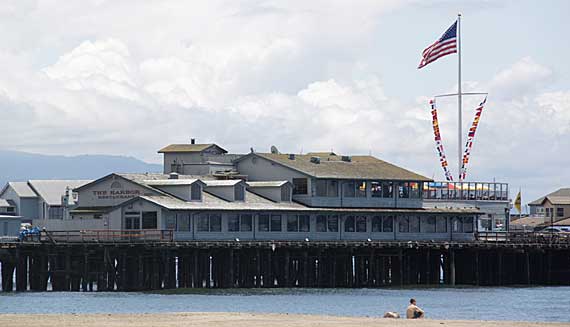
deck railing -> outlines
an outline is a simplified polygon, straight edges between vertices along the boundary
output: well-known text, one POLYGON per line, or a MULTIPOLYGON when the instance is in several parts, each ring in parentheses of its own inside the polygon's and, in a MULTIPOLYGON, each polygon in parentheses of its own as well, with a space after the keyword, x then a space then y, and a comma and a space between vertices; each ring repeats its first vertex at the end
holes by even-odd
POLYGON ((174 241, 174 232, 171 230, 80 230, 78 231, 42 231, 38 234, 25 236, 22 241, 27 242, 80 243, 108 242, 115 243, 140 243, 163 242, 170 242, 174 241))
POLYGON ((570 233, 537 232, 477 232, 476 236, 476 240, 481 242, 502 243, 525 244, 570 244, 570 233))

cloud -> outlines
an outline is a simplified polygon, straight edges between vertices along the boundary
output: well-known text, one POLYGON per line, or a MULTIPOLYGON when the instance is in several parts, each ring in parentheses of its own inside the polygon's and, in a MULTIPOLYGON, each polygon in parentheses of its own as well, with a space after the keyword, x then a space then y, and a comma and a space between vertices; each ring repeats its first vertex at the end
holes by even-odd
POLYGON ((551 69, 535 62, 531 57, 524 57, 508 68, 503 70, 496 74, 489 84, 490 90, 499 95, 503 100, 517 97, 521 95, 532 95, 554 77, 551 69))

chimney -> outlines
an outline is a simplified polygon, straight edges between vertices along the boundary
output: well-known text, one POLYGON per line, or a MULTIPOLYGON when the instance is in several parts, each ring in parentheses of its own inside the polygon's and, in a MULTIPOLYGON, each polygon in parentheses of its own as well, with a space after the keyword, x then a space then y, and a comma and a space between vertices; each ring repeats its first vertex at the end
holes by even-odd
POLYGON ((192 145, 197 144, 195 142, 195 138, 191 138, 191 143, 192 145))
POLYGON ((177 179, 179 178, 179 174, 175 172, 171 172, 169 175, 169 179, 177 179))

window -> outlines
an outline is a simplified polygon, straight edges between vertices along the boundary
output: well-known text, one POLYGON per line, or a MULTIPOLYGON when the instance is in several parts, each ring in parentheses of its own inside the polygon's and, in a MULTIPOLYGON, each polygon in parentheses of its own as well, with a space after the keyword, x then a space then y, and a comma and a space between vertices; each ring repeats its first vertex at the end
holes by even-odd
POLYGON ((13 207, 7 207, 6 210, 6 212, 13 213, 15 210, 15 208, 13 207))
POLYGON ((310 230, 310 220, 309 215, 289 215, 287 218, 287 231, 290 232, 309 232, 310 230))
POLYGON ((227 217, 228 227, 228 231, 231 232, 235 232, 239 231, 239 215, 237 214, 229 214, 227 217))
POLYGON ((421 196, 420 184, 416 182, 413 182, 409 183, 410 194, 410 198, 420 198, 421 196))
POLYGON ((384 216, 382 220, 383 222, 383 232, 393 232, 393 223, 394 219, 393 216, 384 216))
POLYGON ((281 220, 281 215, 272 215, 271 217, 270 230, 273 232, 280 232, 282 231, 281 220))
POLYGON ((378 197, 378 198, 382 197, 382 183, 380 182, 373 182, 375 181, 371 182, 371 197, 378 197))
POLYGON ((196 217, 197 223, 196 230, 199 232, 221 232, 221 214, 202 214, 196 217))
POLYGON ((473 227, 473 217, 463 217, 463 232, 466 233, 473 233, 474 228, 473 227))
POLYGON ((372 219, 372 232, 382 232, 382 217, 380 216, 374 216, 372 219))
POLYGON ((199 184, 195 183, 191 185, 191 190, 190 199, 193 201, 201 201, 201 187, 199 184))
POLYGON ((243 186, 241 185, 236 185, 234 188, 234 200, 237 201, 244 201, 245 199, 245 191, 243 186))
POLYGON ((564 209, 563 207, 559 207, 557 208, 556 209, 556 216, 559 217, 564 217, 564 209))
POLYGON ((439 219, 436 219, 436 233, 447 233, 447 218, 445 217, 439 217, 439 219))
POLYGON ((190 214, 186 213, 177 213, 176 216, 177 226, 177 230, 180 231, 190 231, 190 214))
POLYGON ((7 236, 8 234, 8 222, 3 222, 3 236, 7 236))
POLYGON ((409 217, 409 232, 412 233, 419 233, 420 231, 420 217, 416 216, 413 216, 409 217))
POLYGON ((345 182, 343 185, 343 196, 346 197, 355 197, 355 183, 353 182, 345 182))
POLYGON ((253 224, 253 219, 251 214, 244 214, 240 215, 240 231, 244 232, 248 232, 253 230, 252 226, 253 224))
POLYGON ((269 215, 265 214, 261 215, 259 215, 259 219, 258 230, 262 232, 268 232, 269 230, 269 215))
POLYGON ((398 184, 398 197, 401 198, 409 198, 409 183, 405 182, 401 182, 399 183, 398 184))
POLYGON ((157 229, 157 212, 143 212, 142 215, 142 229, 157 229))
POLYGON ((315 180, 316 188, 316 196, 321 197, 338 197, 338 181, 334 180, 315 180))
POLYGON ((392 198, 393 196, 393 182, 383 182, 382 185, 382 197, 385 198, 392 198))
POLYGON ((290 186, 286 185, 285 185, 281 187, 281 201, 286 202, 290 202, 291 200, 291 191, 290 186))
POLYGON ((293 194, 299 194, 306 195, 308 192, 308 186, 307 179, 305 178, 293 178, 293 194))
POLYGON ((316 224, 317 232, 338 232, 338 216, 334 215, 318 215, 316 221, 317 219, 317 226, 316 224))
POLYGON ((367 217, 365 216, 348 216, 345 221, 345 232, 356 232, 363 233, 367 231, 367 217))
POLYGON ((356 183, 356 197, 366 197, 366 190, 367 186, 365 181, 361 181, 356 183))
POLYGON ((463 223, 461 218, 459 217, 456 217, 452 218, 452 231, 455 233, 463 233, 463 223))
POLYGON ((50 206, 48 210, 48 219, 63 219, 63 207, 61 206, 50 206))
POLYGON ((140 214, 137 212, 126 212, 125 215, 125 229, 130 230, 136 230, 140 229, 140 214))
POLYGON ((421 228, 422 233, 435 233, 436 231, 436 217, 434 216, 429 216, 427 217, 422 217, 422 221, 421 228))
POLYGON ((408 233, 409 231, 409 217, 405 216, 401 216, 403 217, 399 217, 399 232, 402 233, 408 233))

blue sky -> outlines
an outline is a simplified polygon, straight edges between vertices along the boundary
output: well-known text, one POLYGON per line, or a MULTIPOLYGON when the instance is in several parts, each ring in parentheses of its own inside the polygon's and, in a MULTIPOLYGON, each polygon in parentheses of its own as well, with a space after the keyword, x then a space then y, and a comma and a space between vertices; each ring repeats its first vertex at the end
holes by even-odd
MULTIPOLYGON (((428 102, 432 95, 454 91, 457 85, 457 56, 448 56, 417 71, 421 51, 435 40, 453 23, 458 12, 462 12, 463 90, 489 92, 489 100, 480 123, 468 171, 468 179, 509 181, 512 191, 522 187, 524 203, 563 186, 570 186, 570 69, 566 59, 570 56, 568 1, 401 1, 391 0, 327 1, 219 0, 190 2, 181 0, 147 1, 130 0, 112 1, 5 0, 0 3, 0 104, 3 120, 0 148, 50 154, 116 154, 134 156, 153 163, 162 160, 155 151, 168 143, 185 143, 193 136, 200 142, 216 142, 233 152, 266 151, 274 144, 283 152, 334 151, 347 154, 372 154, 436 179, 443 179, 434 146, 428 102)), ((438 102, 443 136, 452 171, 456 175, 456 103, 453 98, 438 102)), ((466 132, 480 97, 465 100, 463 125, 466 132)))

